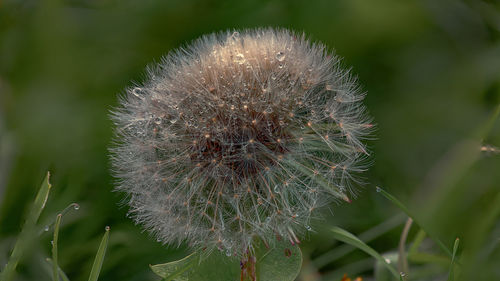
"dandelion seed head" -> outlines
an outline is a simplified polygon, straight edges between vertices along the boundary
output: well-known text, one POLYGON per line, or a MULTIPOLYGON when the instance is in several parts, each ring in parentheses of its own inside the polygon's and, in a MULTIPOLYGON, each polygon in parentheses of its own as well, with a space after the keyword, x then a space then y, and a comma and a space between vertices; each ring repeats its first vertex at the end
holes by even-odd
POLYGON ((116 144, 111 148, 113 168, 119 181, 117 190, 126 192, 132 218, 152 233, 160 242, 169 244, 186 242, 193 247, 224 250, 242 254, 251 247, 254 238, 259 237, 267 243, 272 243, 277 236, 298 244, 298 236, 311 230, 310 221, 317 208, 337 199, 343 201, 352 190, 352 183, 357 181, 357 175, 366 169, 367 150, 363 141, 373 128, 362 104, 364 96, 354 77, 340 67, 340 58, 329 53, 323 45, 310 42, 304 37, 285 30, 257 29, 240 32, 228 32, 206 35, 184 48, 171 52, 156 66, 148 70, 148 79, 141 85, 128 89, 112 115, 116 128, 116 144))

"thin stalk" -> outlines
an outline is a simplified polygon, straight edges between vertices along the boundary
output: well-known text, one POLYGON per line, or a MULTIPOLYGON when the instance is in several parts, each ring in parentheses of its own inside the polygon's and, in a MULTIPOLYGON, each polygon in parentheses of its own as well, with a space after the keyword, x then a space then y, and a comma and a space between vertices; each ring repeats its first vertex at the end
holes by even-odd
POLYGON ((409 272, 409 268, 406 254, 405 249, 407 237, 413 222, 412 218, 408 218, 406 222, 400 238, 398 249, 398 270, 403 273, 404 273, 405 278, 407 278, 409 272))

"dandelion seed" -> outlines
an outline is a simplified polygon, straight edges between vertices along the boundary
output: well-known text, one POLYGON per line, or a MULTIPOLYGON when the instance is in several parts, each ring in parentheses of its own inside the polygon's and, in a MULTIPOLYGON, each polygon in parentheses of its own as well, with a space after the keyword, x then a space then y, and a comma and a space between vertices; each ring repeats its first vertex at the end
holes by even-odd
POLYGON ((339 58, 328 53, 323 45, 309 42, 304 36, 298 36, 288 30, 257 29, 231 33, 220 33, 203 36, 184 49, 172 52, 157 66, 149 69, 150 77, 143 85, 128 89, 112 116, 116 129, 116 144, 111 148, 114 171, 118 181, 117 190, 128 194, 129 216, 154 234, 160 243, 184 243, 200 249, 220 249, 230 255, 243 256, 253 247, 254 237, 260 237, 266 245, 273 243, 278 235, 293 244, 300 243, 299 237, 312 229, 308 224, 317 208, 338 199, 349 201, 346 192, 350 191, 358 173, 365 169, 366 148, 362 141, 372 130, 372 124, 361 102, 364 96, 349 72, 341 70, 339 58))

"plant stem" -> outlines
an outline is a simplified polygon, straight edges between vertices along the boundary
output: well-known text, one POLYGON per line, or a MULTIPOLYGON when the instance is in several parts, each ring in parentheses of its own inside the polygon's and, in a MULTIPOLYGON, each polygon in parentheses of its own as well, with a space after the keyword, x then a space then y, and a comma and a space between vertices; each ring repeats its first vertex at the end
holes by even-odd
POLYGON ((240 262, 241 270, 240 281, 257 281, 256 274, 256 258, 252 253, 251 251, 247 250, 246 253, 243 258, 240 262))
POLYGON ((405 251, 407 237, 413 222, 412 218, 408 218, 400 238, 400 240, 398 248, 398 269, 399 271, 404 273, 405 274, 405 278, 406 280, 409 272, 409 269, 406 252, 405 251))

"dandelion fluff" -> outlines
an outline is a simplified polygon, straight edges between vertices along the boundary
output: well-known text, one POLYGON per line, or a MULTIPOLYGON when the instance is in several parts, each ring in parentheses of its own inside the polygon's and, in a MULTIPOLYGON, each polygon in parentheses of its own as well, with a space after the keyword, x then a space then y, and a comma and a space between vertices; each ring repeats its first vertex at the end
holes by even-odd
POLYGON ((364 98, 355 79, 340 67, 339 58, 329 53, 323 45, 309 42, 305 37, 286 30, 257 29, 206 35, 187 46, 170 53, 156 66, 148 70, 148 78, 142 85, 128 89, 112 115, 116 128, 116 143, 111 150, 113 167, 119 182, 116 190, 126 192, 131 216, 163 243, 176 244, 187 242, 191 247, 224 250, 241 256, 250 248, 256 237, 271 245, 277 236, 298 244, 300 236, 310 229, 310 221, 317 208, 337 199, 348 201, 357 175, 365 169, 367 151, 362 140, 368 136, 372 126, 361 102, 364 98))

